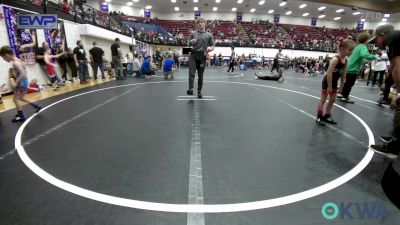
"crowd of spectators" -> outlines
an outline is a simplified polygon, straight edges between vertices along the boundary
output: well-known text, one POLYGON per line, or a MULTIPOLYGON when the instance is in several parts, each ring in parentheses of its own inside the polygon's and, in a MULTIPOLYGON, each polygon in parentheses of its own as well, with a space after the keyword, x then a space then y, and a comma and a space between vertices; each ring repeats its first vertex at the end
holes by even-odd
POLYGON ((278 25, 267 22, 263 25, 259 25, 245 24, 246 29, 250 37, 250 46, 263 47, 282 48, 291 49, 312 50, 330 52, 336 52, 338 49, 338 44, 339 40, 349 37, 353 38, 357 32, 356 30, 339 29, 328 29, 324 27, 317 27, 293 25, 278 25))
MULTIPOLYGON (((217 20, 207 20, 206 30, 214 35, 216 46, 235 46, 277 48, 334 52, 338 51, 338 41, 347 37, 352 37, 356 36, 357 30, 337 29, 330 29, 323 27, 316 27, 295 25, 275 24, 268 21, 246 22, 227 21, 217 20), (244 34, 239 32, 242 27, 244 34)), ((142 29, 133 27, 133 35, 137 40, 152 44, 157 44, 187 46, 187 38, 194 28, 194 20, 160 20, 156 17, 152 18, 132 16, 127 15, 122 12, 118 12, 114 11, 107 13, 100 11, 81 3, 64 0, 48 0, 59 3, 61 11, 75 16, 80 19, 105 28, 130 36, 132 33, 128 26, 124 24, 124 21, 129 21, 137 23, 152 24, 160 26, 169 31, 169 36, 155 31, 150 31, 146 32, 142 29)), ((29 0, 34 4, 41 4, 41 0, 29 0)))
MULTIPOLYGON (((261 24, 255 24, 248 22, 237 23, 233 21, 212 20, 207 22, 206 30, 213 34, 217 46, 242 46, 257 47, 278 48, 323 51, 328 52, 337 52, 339 40, 348 37, 355 38, 357 30, 337 29, 328 29, 324 27, 299 26, 293 25, 282 25, 265 22, 261 24), (249 38, 239 34, 239 24, 242 24, 249 38)), ((167 29, 175 39, 169 44, 187 45, 187 37, 194 28, 193 21, 166 21, 158 20, 157 24, 167 29)))

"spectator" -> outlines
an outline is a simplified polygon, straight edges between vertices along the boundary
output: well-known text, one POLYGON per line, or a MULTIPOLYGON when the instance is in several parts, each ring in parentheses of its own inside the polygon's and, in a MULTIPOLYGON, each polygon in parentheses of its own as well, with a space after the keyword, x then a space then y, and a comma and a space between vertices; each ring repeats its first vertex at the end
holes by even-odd
POLYGON ((67 14, 71 13, 70 12, 70 4, 69 6, 68 0, 63 0, 62 8, 62 12, 66 13, 67 14))
POLYGON ((173 79, 174 77, 174 65, 175 63, 171 55, 171 54, 168 53, 166 58, 163 63, 163 70, 165 79, 173 79))
POLYGON ((115 42, 111 45, 112 63, 113 62, 117 80, 122 80, 126 79, 123 76, 123 69, 121 60, 122 56, 122 51, 121 51, 119 43, 120 43, 120 39, 119 38, 115 38, 115 42))
POLYGON ((104 53, 104 52, 101 48, 96 46, 98 44, 95 42, 93 42, 93 48, 89 50, 90 56, 90 60, 93 71, 95 81, 96 79, 97 81, 97 74, 99 67, 102 77, 102 79, 105 80, 103 59, 104 53))
POLYGON ((67 59, 67 63, 69 68, 70 68, 72 75, 72 80, 70 81, 76 81, 77 79, 77 74, 78 68, 77 68, 75 63, 74 56, 73 52, 71 48, 68 48, 67 51, 67 55, 66 53, 67 59))
POLYGON ((138 54, 135 54, 134 56, 133 63, 133 67, 132 69, 133 71, 136 75, 136 77, 141 78, 143 78, 143 76, 141 72, 141 70, 140 63, 138 58, 138 54))
POLYGON ((178 53, 174 53, 173 56, 175 64, 176 69, 177 68, 180 68, 179 55, 178 53))
POLYGON ((145 75, 145 78, 148 79, 151 77, 151 70, 150 66, 151 68, 150 58, 149 56, 145 56, 141 67, 141 74, 145 75))
POLYGON ((77 42, 77 46, 73 51, 75 64, 79 71, 79 74, 80 84, 87 84, 88 68, 87 64, 88 62, 86 52, 83 47, 83 43, 79 40, 77 42))
MULTIPOLYGON (((64 79, 65 82, 67 79, 68 70, 67 69, 67 56, 68 58, 67 54, 62 54, 57 60, 62 70, 62 74, 61 79, 64 79)), ((57 54, 64 53, 62 49, 58 49, 57 52, 57 54)))

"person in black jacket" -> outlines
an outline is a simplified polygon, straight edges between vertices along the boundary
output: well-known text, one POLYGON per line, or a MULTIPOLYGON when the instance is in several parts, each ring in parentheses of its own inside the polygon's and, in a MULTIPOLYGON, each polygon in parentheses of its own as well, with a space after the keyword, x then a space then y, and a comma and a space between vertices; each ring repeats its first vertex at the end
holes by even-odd
MULTIPOLYGON (((367 42, 374 42, 379 48, 388 50, 387 54, 390 61, 390 68, 389 70, 392 76, 394 83, 398 89, 400 86, 400 30, 395 30, 393 25, 386 24, 381 26, 377 27, 374 33, 374 37, 367 42)), ((388 153, 397 156, 400 152, 400 94, 396 93, 391 102, 391 107, 395 109, 395 112, 393 122, 393 131, 391 136, 383 136, 379 139, 384 143, 381 145, 371 145, 370 147, 377 152, 386 154, 388 153)))
POLYGON ((67 51, 66 57, 67 56, 66 60, 67 64, 70 69, 72 74, 71 73, 72 77, 72 81, 76 81, 77 79, 77 73, 78 69, 75 64, 74 57, 74 55, 71 48, 68 48, 67 51))
POLYGON ((279 51, 273 61, 273 65, 271 71, 272 74, 273 72, 273 71, 276 67, 277 72, 279 72, 279 62, 278 58, 282 55, 282 49, 279 49, 279 51))
POLYGON ((105 80, 104 70, 104 66, 103 61, 104 52, 101 48, 96 46, 98 44, 95 42, 93 42, 93 48, 89 50, 90 56, 91 65, 93 70, 94 78, 96 81, 97 77, 98 68, 100 68, 101 76, 102 74, 102 79, 105 80))
MULTIPOLYGON (((57 60, 62 70, 62 78, 65 82, 67 80, 67 76, 68 72, 67 67, 67 60, 68 56, 65 54, 61 56, 57 59, 57 60)), ((63 50, 59 49, 57 52, 57 54, 59 54, 63 52, 63 50)))

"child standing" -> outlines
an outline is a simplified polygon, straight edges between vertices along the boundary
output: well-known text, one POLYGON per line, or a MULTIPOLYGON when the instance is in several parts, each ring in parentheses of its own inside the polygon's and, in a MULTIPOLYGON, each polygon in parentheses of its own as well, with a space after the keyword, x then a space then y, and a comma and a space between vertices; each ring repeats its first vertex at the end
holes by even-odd
POLYGON ((163 65, 163 70, 165 78, 166 79, 172 79, 174 78, 173 73, 174 75, 174 69, 173 71, 174 63, 175 63, 171 55, 172 54, 168 54, 167 58, 164 60, 163 65))
POLYGON ((355 47, 355 42, 349 39, 345 39, 340 43, 339 48, 339 54, 334 57, 330 60, 329 66, 326 74, 322 82, 322 87, 321 98, 318 105, 318 112, 316 122, 320 125, 325 125, 324 121, 331 124, 338 124, 333 119, 331 115, 331 111, 336 98, 337 90, 337 84, 340 77, 341 83, 340 87, 343 87, 346 77, 346 73, 347 57, 351 55, 355 47), (325 115, 323 112, 323 107, 327 98, 329 94, 329 101, 327 105, 325 115))
POLYGON ((25 102, 29 104, 36 109, 36 113, 40 111, 42 107, 36 104, 30 102, 24 98, 25 94, 29 84, 27 79, 25 65, 20 59, 16 58, 14 54, 12 49, 8 46, 3 46, 0 50, 0 55, 4 60, 8 62, 12 62, 13 67, 9 72, 10 77, 11 87, 14 91, 13 101, 14 101, 18 113, 12 121, 13 122, 21 122, 25 121, 25 117, 23 113, 22 108, 21 102, 25 102))
POLYGON ((351 90, 354 85, 358 75, 363 65, 364 59, 372 60, 376 60, 378 58, 374 54, 370 54, 368 51, 367 43, 370 36, 368 32, 358 34, 357 41, 359 43, 355 49, 353 54, 349 58, 349 62, 346 69, 347 70, 346 81, 338 97, 342 99, 340 100, 347 103, 355 103, 349 97, 351 90))
MULTIPOLYGON (((54 89, 52 90, 57 91, 59 90, 59 86, 57 83, 57 76, 58 76, 55 69, 55 66, 57 66, 53 61, 54 58, 58 58, 63 55, 64 55, 64 52, 61 53, 57 55, 52 55, 51 53, 51 49, 49 48, 46 49, 44 56, 44 60, 46 64, 46 67, 49 77, 54 89)), ((60 83, 63 84, 64 84, 64 82, 60 83)))

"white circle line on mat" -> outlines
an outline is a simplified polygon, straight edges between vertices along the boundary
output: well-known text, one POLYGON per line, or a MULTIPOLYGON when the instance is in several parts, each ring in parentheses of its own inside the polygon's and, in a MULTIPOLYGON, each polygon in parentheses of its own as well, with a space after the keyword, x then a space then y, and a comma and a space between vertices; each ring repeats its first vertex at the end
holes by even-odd
MULTIPOLYGON (((21 159, 27 167, 37 175, 46 181, 68 192, 93 200, 118 206, 155 211, 189 213, 212 213, 235 212, 256 210, 285 205, 311 198, 329 191, 347 182, 358 175, 370 162, 375 153, 369 148, 362 160, 353 168, 341 176, 329 182, 317 187, 298 193, 276 198, 265 200, 249 202, 228 204, 216 204, 212 205, 208 204, 201 205, 179 204, 174 204, 151 202, 135 200, 108 195, 96 192, 82 188, 59 179, 46 172, 32 161, 27 154, 21 142, 21 137, 24 130, 31 120, 37 116, 37 112, 23 123, 17 132, 15 139, 15 146, 21 159)), ((116 86, 95 90, 71 96, 51 104, 43 109, 42 112, 55 105, 73 98, 92 93, 110 89, 124 87, 147 84, 170 83, 185 82, 183 81, 159 81, 155 82, 140 83, 116 86)), ((295 93, 314 98, 319 99, 318 97, 301 92, 272 86, 240 82, 218 81, 204 81, 208 83, 225 83, 264 87, 295 93)), ((374 144, 374 137, 372 132, 368 125, 359 117, 355 114, 342 106, 335 105, 350 114, 362 124, 368 135, 369 145, 374 144)))

